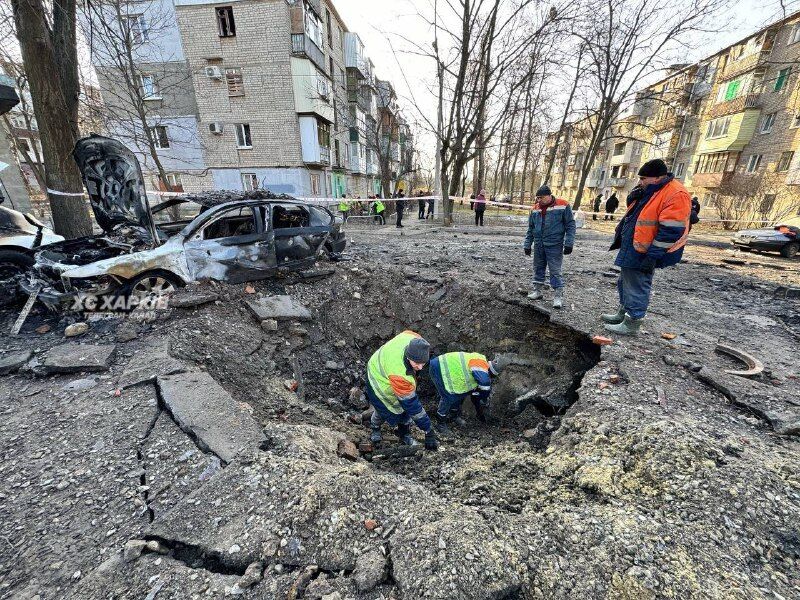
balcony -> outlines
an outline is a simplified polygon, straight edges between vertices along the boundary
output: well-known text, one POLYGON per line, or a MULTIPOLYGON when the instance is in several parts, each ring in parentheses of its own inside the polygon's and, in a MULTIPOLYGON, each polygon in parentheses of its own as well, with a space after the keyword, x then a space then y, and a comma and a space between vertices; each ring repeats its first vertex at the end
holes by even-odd
POLYGON ((718 172, 716 173, 695 173, 692 178, 691 185, 693 186, 712 189, 717 188, 726 183, 730 182, 735 172, 718 172))
POLYGON ((608 184, 612 187, 617 188, 621 188, 625 187, 628 182, 629 181, 627 177, 610 177, 608 180, 608 184))
POLYGON ((676 114, 671 115, 660 118, 653 123, 652 127, 654 131, 658 133, 673 130, 679 127, 682 117, 676 114))
POLYGON ((603 187, 605 178, 605 173, 600 174, 596 170, 592 170, 587 177, 586 182, 586 186, 590 188, 594 188, 603 187))
POLYGON ((356 71, 360 79, 365 79, 368 75, 368 63, 364 51, 364 47, 358 35, 352 32, 345 32, 345 65, 347 69, 356 71))
POLYGON ((323 72, 327 72, 327 66, 325 63, 325 57, 323 52, 306 34, 291 34, 292 50, 292 54, 295 56, 305 57, 309 59, 323 72))
POLYGON ((729 60, 725 68, 719 76, 717 81, 722 82, 733 79, 738 76, 766 63, 772 51, 772 44, 767 49, 766 47, 759 52, 754 53, 738 60, 729 60))
POLYGON ((707 118, 712 119, 731 114, 735 114, 743 111, 747 109, 757 109, 761 107, 761 93, 752 93, 724 102, 720 103, 714 106, 709 110, 707 118))
POLYGON ((760 110, 745 110, 731 116, 727 131, 724 135, 717 137, 707 138, 704 134, 696 150, 696 154, 701 154, 731 151, 741 151, 751 140, 757 127, 760 117, 760 110))
POLYGON ((379 168, 377 163, 371 162, 367 163, 366 170, 367 175, 378 175, 379 173, 379 168))

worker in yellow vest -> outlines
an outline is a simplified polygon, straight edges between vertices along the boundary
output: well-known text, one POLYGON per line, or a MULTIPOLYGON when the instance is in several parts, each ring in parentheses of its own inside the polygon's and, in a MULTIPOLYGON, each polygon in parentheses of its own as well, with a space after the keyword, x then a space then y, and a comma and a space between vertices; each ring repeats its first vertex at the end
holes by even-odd
POLYGON ((344 193, 341 195, 341 199, 338 205, 338 210, 342 213, 343 221, 346 222, 348 217, 349 211, 350 206, 346 199, 348 197, 344 193))
POLYGON ((368 400, 374 409, 371 419, 371 442, 376 443, 382 442, 381 425, 385 422, 396 428, 396 433, 404 445, 417 445, 410 433, 410 425, 413 420, 419 428, 425 432, 425 449, 434 451, 439 447, 431 421, 416 394, 416 373, 423 369, 430 359, 430 344, 414 331, 406 330, 385 343, 370 358, 367 365, 367 383, 365 393, 368 400))
POLYGON ((429 372, 439 397, 439 403, 435 418, 435 429, 444 436, 452 433, 448 424, 453 423, 463 427, 466 423, 462 416, 462 406, 467 397, 471 397, 478 420, 485 423, 492 386, 492 381, 507 365, 507 357, 499 356, 490 362, 483 354, 463 352, 450 352, 431 359, 429 372))

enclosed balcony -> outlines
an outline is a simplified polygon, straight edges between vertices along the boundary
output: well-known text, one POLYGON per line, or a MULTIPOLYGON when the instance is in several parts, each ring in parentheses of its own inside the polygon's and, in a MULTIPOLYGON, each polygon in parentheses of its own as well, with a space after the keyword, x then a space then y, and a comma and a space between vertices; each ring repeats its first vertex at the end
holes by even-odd
POLYGON ((715 173, 695 173, 692 177, 691 184, 694 186, 711 189, 719 187, 726 183, 730 182, 734 174, 733 172, 717 172, 715 173))
POLYGON ((323 52, 311 39, 308 35, 300 33, 301 34, 291 34, 292 50, 292 55, 294 56, 307 58, 313 62, 317 68, 323 71, 327 71, 327 66, 325 63, 325 57, 323 52))
POLYGON ((368 61, 365 54, 364 46, 358 35, 352 32, 345 32, 345 65, 347 69, 355 72, 360 80, 367 78, 369 74, 368 61))

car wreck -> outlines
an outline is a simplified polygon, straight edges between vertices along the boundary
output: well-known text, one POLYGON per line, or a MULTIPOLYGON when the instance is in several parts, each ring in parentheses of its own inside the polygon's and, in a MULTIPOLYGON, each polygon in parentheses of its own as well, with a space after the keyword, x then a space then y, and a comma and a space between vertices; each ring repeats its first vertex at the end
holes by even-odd
POLYGON ((21 287, 52 309, 89 308, 83 299, 100 297, 150 299, 162 296, 190 282, 209 279, 233 283, 269 278, 279 272, 302 270, 314 265, 318 256, 324 253, 336 260, 347 245, 340 221, 328 209, 262 190, 247 192, 210 192, 177 196, 151 207, 148 201, 141 169, 135 156, 117 140, 95 135, 77 141, 73 154, 81 172, 97 222, 104 234, 47 245, 35 254, 35 263, 21 287))

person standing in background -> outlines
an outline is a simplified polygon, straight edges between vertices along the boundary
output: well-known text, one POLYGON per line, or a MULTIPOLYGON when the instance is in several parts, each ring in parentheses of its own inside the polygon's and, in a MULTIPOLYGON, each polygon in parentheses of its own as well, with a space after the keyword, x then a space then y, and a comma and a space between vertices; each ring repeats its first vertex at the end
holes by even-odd
POLYGON ((604 220, 614 220, 614 214, 617 209, 619 205, 619 201, 617 197, 616 192, 613 192, 606 202, 605 207, 606 216, 604 216, 604 220))
POLYGON ((478 225, 483 226, 484 224, 484 215, 486 207, 486 201, 485 190, 481 189, 474 202, 475 218, 475 225, 478 226, 478 225))

